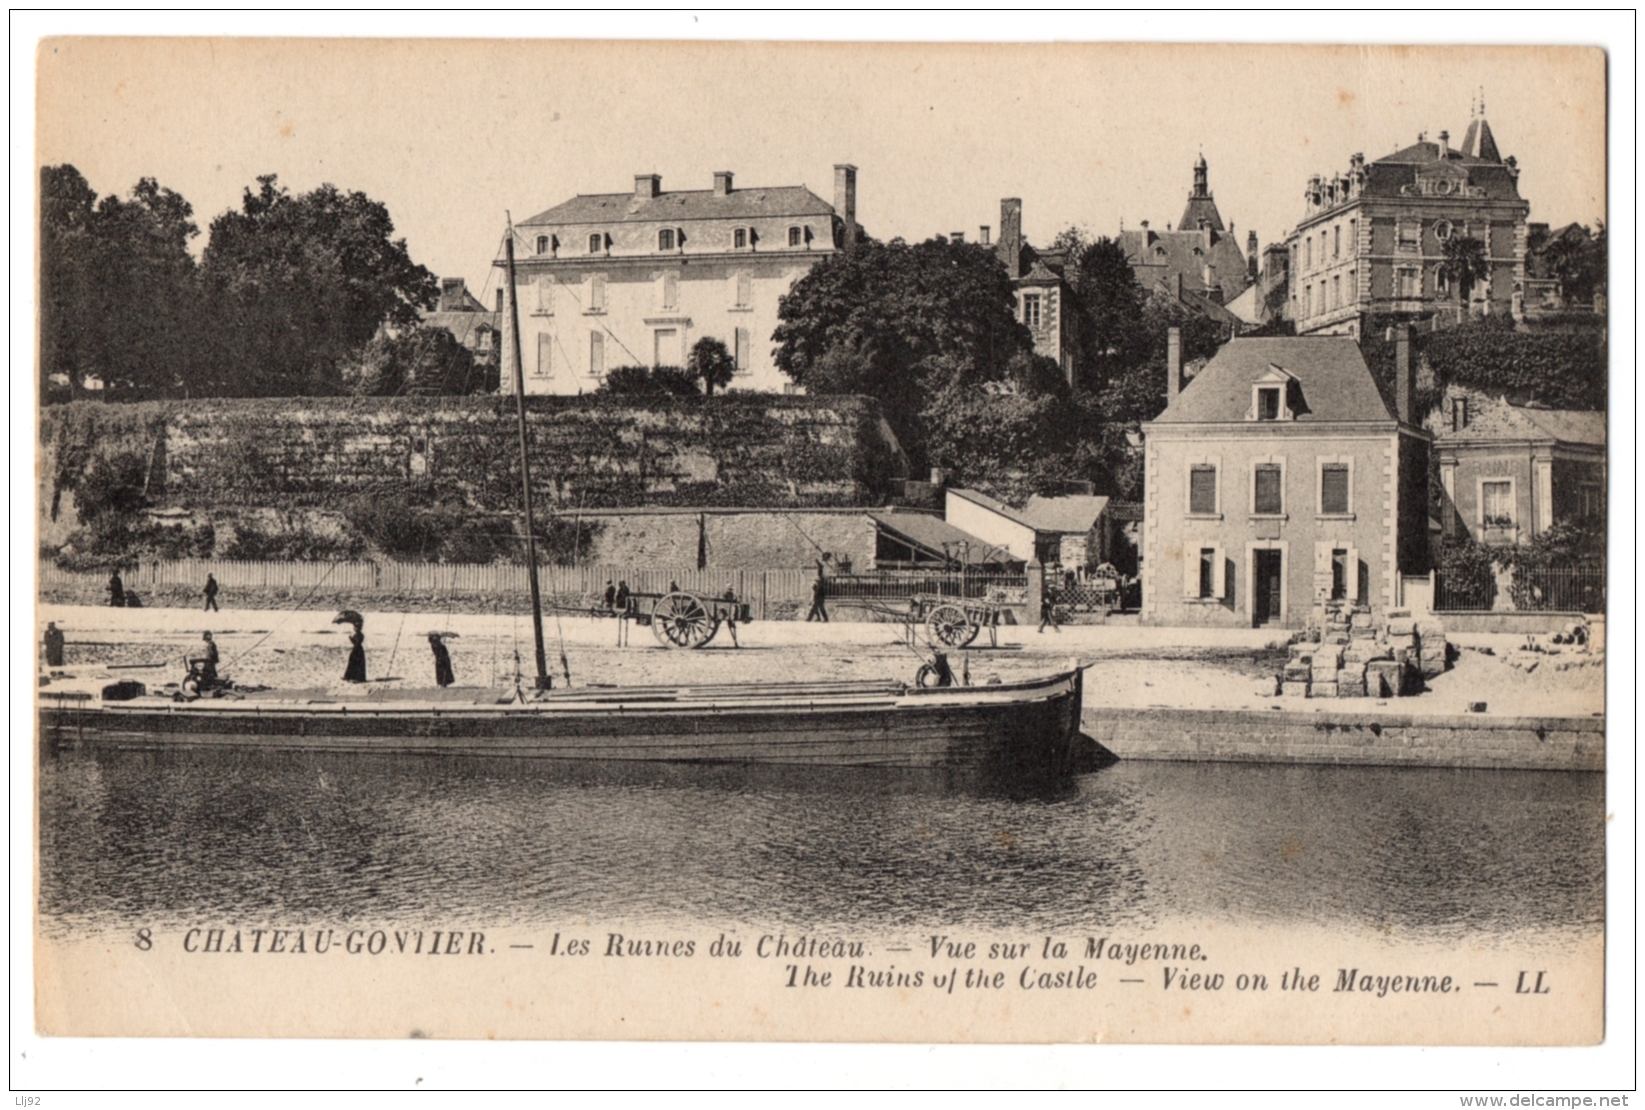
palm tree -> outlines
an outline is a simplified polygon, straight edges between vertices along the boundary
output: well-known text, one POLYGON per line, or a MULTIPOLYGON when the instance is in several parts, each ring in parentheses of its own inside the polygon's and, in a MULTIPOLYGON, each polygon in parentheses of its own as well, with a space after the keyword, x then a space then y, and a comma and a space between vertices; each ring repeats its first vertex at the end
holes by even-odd
POLYGON ((1466 312, 1474 284, 1489 277, 1490 271, 1485 244, 1474 238, 1452 236, 1444 242, 1444 260, 1439 267, 1439 274, 1457 287, 1464 312, 1466 312))

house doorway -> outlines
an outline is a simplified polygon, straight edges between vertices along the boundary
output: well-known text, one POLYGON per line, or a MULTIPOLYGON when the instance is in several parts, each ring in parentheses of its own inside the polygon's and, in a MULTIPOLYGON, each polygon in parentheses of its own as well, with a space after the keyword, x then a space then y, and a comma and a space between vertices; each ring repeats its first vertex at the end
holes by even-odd
POLYGON ((1253 624, 1260 627, 1281 620, 1283 559, 1281 550, 1259 550, 1253 552, 1254 565, 1253 569, 1254 577, 1252 598, 1253 606, 1253 624))

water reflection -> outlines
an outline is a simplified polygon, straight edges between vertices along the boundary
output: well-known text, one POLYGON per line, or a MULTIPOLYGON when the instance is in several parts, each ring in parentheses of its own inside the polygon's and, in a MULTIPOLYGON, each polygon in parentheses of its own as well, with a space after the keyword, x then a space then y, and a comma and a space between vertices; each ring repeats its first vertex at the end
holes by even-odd
POLYGON ((1437 936, 1598 927, 1603 901, 1603 779, 1596 775, 1363 768, 1123 763, 1061 782, 994 784, 956 773, 639 764, 565 764, 528 760, 290 755, 64 753, 44 760, 41 778, 42 924, 53 931, 225 921, 292 925, 400 921, 544 924, 571 920, 696 920, 705 924, 891 930, 937 925, 1037 931, 1191 918, 1401 928, 1437 936))

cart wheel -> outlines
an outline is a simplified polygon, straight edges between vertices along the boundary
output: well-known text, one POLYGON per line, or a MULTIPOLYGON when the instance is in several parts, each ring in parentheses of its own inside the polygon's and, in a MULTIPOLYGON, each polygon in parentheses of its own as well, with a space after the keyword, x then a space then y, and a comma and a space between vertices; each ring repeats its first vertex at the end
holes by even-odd
POLYGON ((719 628, 719 623, 697 597, 691 594, 676 592, 659 598, 652 612, 652 628, 659 641, 671 647, 700 648, 713 639, 719 628))
POLYGON ((945 603, 933 610, 927 622, 927 627, 932 640, 951 648, 963 648, 972 642, 978 634, 980 628, 970 620, 962 607, 945 603))

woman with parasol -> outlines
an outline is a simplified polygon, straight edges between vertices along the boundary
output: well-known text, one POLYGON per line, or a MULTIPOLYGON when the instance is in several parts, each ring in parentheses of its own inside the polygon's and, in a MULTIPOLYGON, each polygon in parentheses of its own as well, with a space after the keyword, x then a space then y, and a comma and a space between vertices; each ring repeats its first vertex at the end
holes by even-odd
POLYGON ((352 625, 353 631, 349 637, 351 649, 345 673, 343 677, 344 681, 363 683, 367 681, 363 631, 363 616, 354 610, 343 610, 334 619, 333 624, 345 623, 352 625))

